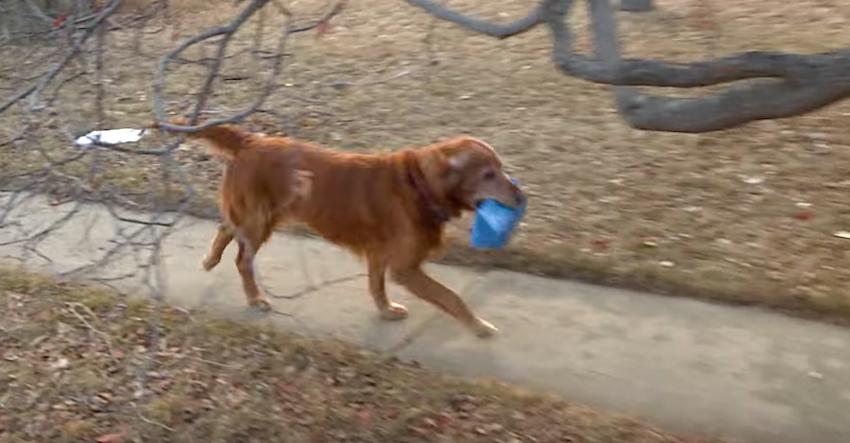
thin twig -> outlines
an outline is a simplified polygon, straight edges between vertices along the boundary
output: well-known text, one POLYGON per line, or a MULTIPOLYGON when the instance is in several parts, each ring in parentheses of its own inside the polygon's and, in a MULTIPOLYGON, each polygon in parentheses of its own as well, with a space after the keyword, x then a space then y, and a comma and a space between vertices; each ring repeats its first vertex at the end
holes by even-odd
POLYGON ((107 347, 109 353, 110 359, 117 363, 111 339, 108 334, 96 328, 77 311, 77 308, 81 309, 94 319, 98 319, 93 311, 87 306, 81 303, 75 302, 67 302, 64 304, 70 308, 70 312, 92 332, 101 337, 107 347))
POLYGON ((0 105, 0 114, 17 102, 34 94, 37 95, 42 90, 62 71, 65 66, 81 53, 82 46, 105 19, 111 15, 116 9, 121 4, 122 0, 112 0, 98 15, 94 21, 93 25, 85 30, 82 34, 73 44, 67 55, 42 76, 38 82, 22 90, 0 105))

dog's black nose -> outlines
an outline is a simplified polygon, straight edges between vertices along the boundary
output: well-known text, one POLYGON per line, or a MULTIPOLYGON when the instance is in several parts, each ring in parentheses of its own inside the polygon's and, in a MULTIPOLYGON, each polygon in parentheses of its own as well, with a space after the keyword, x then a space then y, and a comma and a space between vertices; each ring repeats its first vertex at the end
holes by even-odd
POLYGON ((516 195, 516 203, 519 207, 520 206, 526 203, 526 198, 524 194, 520 191, 518 191, 516 195))

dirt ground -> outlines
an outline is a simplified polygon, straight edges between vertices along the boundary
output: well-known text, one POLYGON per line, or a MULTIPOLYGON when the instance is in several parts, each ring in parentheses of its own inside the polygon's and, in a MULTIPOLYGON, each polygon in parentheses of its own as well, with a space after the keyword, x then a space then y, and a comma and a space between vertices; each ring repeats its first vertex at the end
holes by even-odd
MULTIPOLYGON (((429 142, 464 131, 490 141, 504 157, 511 173, 523 183, 531 198, 527 217, 509 249, 488 254, 464 248, 464 223, 457 225, 458 247, 450 251, 449 261, 495 266, 742 303, 754 303, 833 320, 850 320, 850 273, 847 169, 850 164, 850 133, 842 123, 850 113, 848 102, 800 118, 754 123, 738 129, 703 135, 653 133, 631 130, 616 116, 610 90, 558 74, 551 61, 550 44, 544 28, 503 42, 476 36, 435 20, 397 0, 364 0, 351 3, 327 34, 301 34, 287 47, 291 54, 278 91, 266 106, 281 116, 257 115, 250 125, 268 132, 280 131, 344 149, 390 149, 429 142)), ((619 15, 622 38, 627 54, 686 61, 743 50, 821 51, 850 40, 850 14, 837 1, 740 1, 726 7, 699 0, 661 0, 653 13, 619 15)), ((135 54, 132 32, 118 31, 110 38, 107 74, 108 124, 138 126, 150 121, 150 80, 155 58, 135 54)), ((156 162, 109 153, 102 178, 140 201, 162 177, 156 162)), ((205 24, 224 20, 232 10, 229 2, 211 9, 195 10, 156 32, 145 33, 138 43, 144 53, 156 56, 205 24)), ((246 56, 232 58, 212 104, 223 112, 235 110, 258 85, 244 78, 260 69, 246 56)), ((220 166, 201 150, 186 146, 177 157, 199 192, 197 207, 211 209, 220 166)), ((446 3, 491 19, 505 20, 523 14, 534 1, 520 0, 492 3, 455 0, 446 3)), ((90 103, 91 87, 67 88, 57 117, 75 128, 92 127, 83 103, 90 103)), ((0 147, 0 171, 20 171, 43 160, 9 144, 0 147)), ((175 103, 199 85, 195 70, 179 71, 169 87, 175 103)), ((573 15, 578 48, 589 49, 584 9, 573 15)), ((254 35, 248 28, 233 42, 236 49, 247 47, 254 35)), ((46 135, 41 143, 62 146, 60 139, 46 135)), ((65 171, 73 175, 88 169, 70 164, 65 171)))
POLYGON ((223 322, 134 299, 120 298, 104 291, 0 269, 0 332, 0 443, 36 441, 117 443, 133 441, 214 442, 514 442, 707 443, 712 440, 673 436, 626 417, 615 416, 520 391, 499 383, 462 381, 436 374, 413 363, 404 363, 338 343, 310 340, 259 328, 223 322), (154 337, 152 325, 159 325, 154 337))

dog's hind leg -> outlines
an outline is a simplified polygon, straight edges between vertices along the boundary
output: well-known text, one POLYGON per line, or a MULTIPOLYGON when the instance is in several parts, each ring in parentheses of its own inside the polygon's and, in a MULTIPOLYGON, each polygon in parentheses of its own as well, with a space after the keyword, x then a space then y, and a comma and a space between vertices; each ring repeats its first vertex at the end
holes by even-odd
POLYGON ((271 231, 270 226, 244 227, 235 228, 235 236, 239 247, 236 262, 236 266, 242 280, 244 292, 247 298, 248 304, 263 310, 267 310, 271 309, 271 305, 260 290, 256 282, 254 263, 254 259, 260 247, 270 235, 271 231))
POLYGON ((224 250, 234 238, 232 231, 223 224, 219 224, 216 235, 211 244, 210 249, 203 259, 202 266, 205 271, 211 271, 220 261, 224 250))
POLYGON ((385 260, 373 255, 367 257, 368 265, 368 269, 369 287, 370 293, 380 313, 381 318, 388 320, 400 320, 406 318, 408 314, 407 309, 402 305, 398 303, 390 301, 386 293, 385 279, 387 266, 385 260))

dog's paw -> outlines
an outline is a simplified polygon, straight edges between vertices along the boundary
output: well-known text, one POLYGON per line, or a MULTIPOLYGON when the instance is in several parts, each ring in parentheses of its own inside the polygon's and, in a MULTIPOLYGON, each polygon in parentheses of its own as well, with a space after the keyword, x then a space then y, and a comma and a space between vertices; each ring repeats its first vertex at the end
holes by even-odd
POLYGON ((408 311, 406 307, 398 303, 394 302, 390 302, 389 306, 382 310, 380 314, 382 319, 391 321, 395 321, 405 319, 408 315, 408 311))
POLYGON ((490 337, 496 334, 499 330, 494 325, 485 320, 478 318, 474 328, 476 335, 480 338, 485 338, 490 337))
POLYGON ((213 269, 219 262, 219 260, 215 260, 209 257, 205 256, 202 261, 202 266, 203 270, 208 272, 209 271, 213 269))
POLYGON ((261 311, 268 311, 272 310, 272 306, 270 302, 266 298, 262 297, 258 297, 253 299, 249 300, 249 305, 252 307, 261 311))

